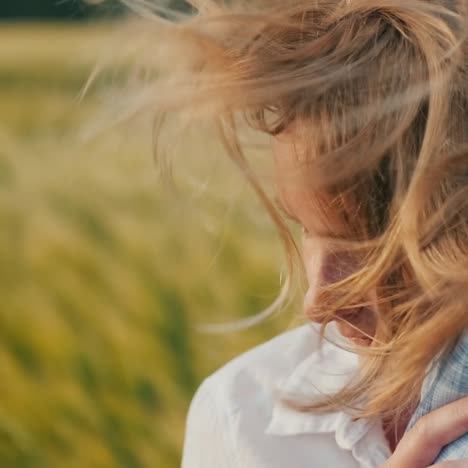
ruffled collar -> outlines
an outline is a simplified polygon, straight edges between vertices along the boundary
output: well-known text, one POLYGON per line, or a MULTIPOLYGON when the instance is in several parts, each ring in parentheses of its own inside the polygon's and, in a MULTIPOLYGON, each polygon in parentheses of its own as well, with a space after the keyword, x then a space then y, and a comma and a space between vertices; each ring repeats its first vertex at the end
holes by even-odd
MULTIPOLYGON (((323 413, 302 412, 285 406, 279 397, 275 401, 270 421, 266 430, 266 434, 278 436, 291 436, 303 434, 334 433, 336 442, 341 449, 352 451, 354 457, 362 468, 374 468, 381 465, 391 455, 382 427, 381 420, 355 419, 349 414, 343 411, 323 413)), ((344 387, 356 374, 359 364, 357 355, 344 350, 334 344, 343 339, 334 325, 329 325, 327 329, 326 339, 318 350, 313 352, 298 364, 286 380, 280 384, 280 395, 296 395, 306 397, 308 401, 321 400, 325 394, 329 395, 335 393, 344 387)))

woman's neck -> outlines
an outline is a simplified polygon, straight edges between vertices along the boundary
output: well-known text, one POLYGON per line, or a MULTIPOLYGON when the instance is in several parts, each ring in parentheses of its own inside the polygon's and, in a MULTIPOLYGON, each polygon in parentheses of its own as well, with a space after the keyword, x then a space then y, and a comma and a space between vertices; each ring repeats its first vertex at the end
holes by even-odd
POLYGON ((418 404, 418 401, 414 404, 410 405, 411 406, 400 414, 397 420, 383 420, 383 429, 390 448, 393 453, 405 433, 409 423, 418 404))

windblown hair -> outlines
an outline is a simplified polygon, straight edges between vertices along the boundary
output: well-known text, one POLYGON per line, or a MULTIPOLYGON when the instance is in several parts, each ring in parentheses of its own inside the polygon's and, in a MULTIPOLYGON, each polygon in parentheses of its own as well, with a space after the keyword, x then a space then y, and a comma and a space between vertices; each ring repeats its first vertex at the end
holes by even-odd
POLYGON ((287 225, 248 165, 238 131, 241 120, 257 131, 276 136, 295 126, 304 151, 300 176, 309 184, 325 219, 332 212, 346 224, 346 235, 331 235, 327 240, 334 248, 352 252, 359 258, 359 270, 323 290, 312 318, 325 324, 337 319, 334 311, 361 303, 373 291, 377 323, 372 346, 358 351, 366 354, 359 378, 339 394, 316 404, 299 404, 303 410, 336 408, 343 405, 356 408, 361 416, 385 415, 393 418, 419 396, 420 386, 432 362, 444 355, 468 324, 468 86, 467 1, 458 0, 270 0, 245 3, 200 1, 197 14, 163 26, 165 47, 177 44, 177 80, 156 80, 153 104, 159 116, 177 110, 190 110, 195 120, 205 113, 214 119, 231 158, 245 174, 264 203, 280 233, 293 270, 299 252, 287 225))

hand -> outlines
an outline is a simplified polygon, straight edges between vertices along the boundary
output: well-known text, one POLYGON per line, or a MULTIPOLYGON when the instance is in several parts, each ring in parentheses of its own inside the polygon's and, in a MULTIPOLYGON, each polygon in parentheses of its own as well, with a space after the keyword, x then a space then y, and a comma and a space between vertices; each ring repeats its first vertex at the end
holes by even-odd
POLYGON ((422 417, 411 430, 406 433, 399 443, 394 453, 381 468, 468 468, 468 459, 457 461, 447 461, 432 465, 443 447, 456 440, 468 432, 468 397, 448 404, 422 417))

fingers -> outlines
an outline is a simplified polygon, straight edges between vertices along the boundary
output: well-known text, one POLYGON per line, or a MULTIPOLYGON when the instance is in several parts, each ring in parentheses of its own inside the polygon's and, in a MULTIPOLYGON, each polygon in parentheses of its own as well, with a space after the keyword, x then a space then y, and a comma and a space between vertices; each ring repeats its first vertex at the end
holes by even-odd
MULTIPOLYGON (((425 468, 431 465, 443 447, 456 440, 468 432, 468 397, 451 403, 431 412, 420 419, 416 424, 403 438, 398 445, 394 453, 383 467, 385 468, 425 468)), ((468 468, 467 461, 462 461, 463 465, 446 465, 442 464, 434 465, 438 468, 443 467, 454 468, 460 466, 464 468, 468 468)))

